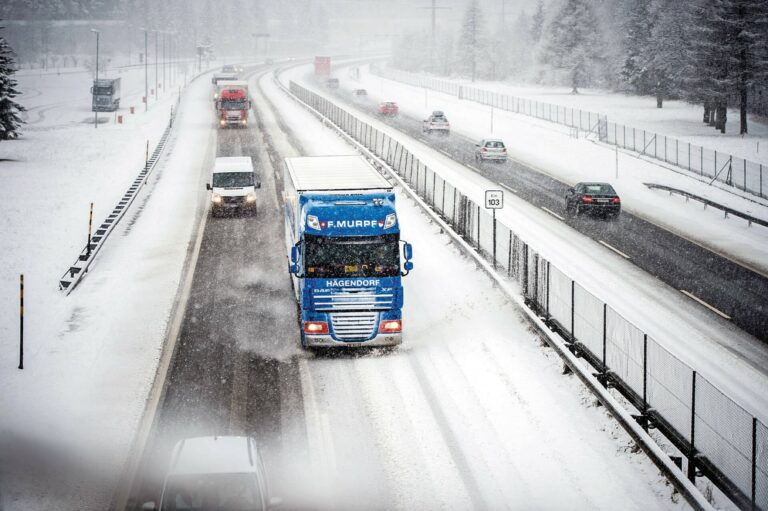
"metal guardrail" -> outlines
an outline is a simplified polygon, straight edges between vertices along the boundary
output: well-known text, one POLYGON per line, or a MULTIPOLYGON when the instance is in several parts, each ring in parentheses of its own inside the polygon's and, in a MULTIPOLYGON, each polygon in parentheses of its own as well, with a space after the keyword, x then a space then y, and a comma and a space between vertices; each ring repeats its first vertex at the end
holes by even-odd
POLYGON ((686 199, 690 198, 702 203, 706 206, 711 206, 724 211, 726 219, 730 215, 738 217, 747 220, 749 225, 753 223, 766 227, 768 227, 768 221, 763 220, 726 206, 724 206, 711 200, 691 193, 686 191, 663 185, 652 183, 644 183, 645 187, 667 191, 671 194, 678 194, 686 197, 686 199))
MULTIPOLYGON (((291 81, 290 92, 384 162, 470 246, 502 273, 520 285, 526 303, 563 339, 571 353, 588 361, 601 385, 617 389, 636 410, 632 416, 644 430, 658 429, 677 449, 668 455, 685 464, 688 479, 694 483, 698 477, 706 477, 740 508, 768 510, 768 427, 637 326, 625 319, 613 307, 566 275, 523 239, 427 166, 398 141, 359 118, 354 113, 291 81)), ((688 494, 689 489, 672 480, 693 506, 702 507, 699 498, 688 494)))
POLYGON ((606 115, 518 97, 458 84, 454 82, 399 70, 371 65, 371 72, 376 75, 415 86, 427 88, 500 109, 595 133, 601 142, 617 146, 677 167, 712 184, 716 181, 727 186, 732 187, 762 198, 768 197, 768 165, 763 164, 652 132, 607 121, 606 115))
POLYGON ((172 128, 180 100, 180 95, 171 111, 170 119, 157 145, 130 186, 109 215, 96 229, 90 240, 90 246, 86 243, 79 256, 59 280, 59 289, 67 295, 74 289, 86 273, 109 236, 128 210, 155 167, 164 149, 172 128))

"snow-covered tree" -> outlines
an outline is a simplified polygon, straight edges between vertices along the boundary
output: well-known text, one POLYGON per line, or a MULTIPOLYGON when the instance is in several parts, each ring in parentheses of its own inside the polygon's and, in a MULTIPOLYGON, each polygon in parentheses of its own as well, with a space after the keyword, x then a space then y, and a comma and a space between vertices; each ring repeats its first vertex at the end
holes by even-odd
POLYGON ((487 59, 483 58, 488 46, 488 41, 486 36, 484 19, 482 11, 477 0, 469 0, 464 15, 460 37, 458 42, 457 55, 457 61, 460 72, 471 77, 473 82, 476 78, 479 71, 483 72, 489 67, 487 59))
POLYGON ((680 96, 682 77, 688 63, 688 51, 689 44, 688 31, 691 22, 687 3, 679 0, 656 0, 653 5, 655 22, 652 28, 645 61, 647 75, 652 91, 656 97, 657 107, 662 108, 664 99, 674 96, 680 96))
POLYGON ((692 100, 702 101, 705 106, 704 120, 725 133, 727 105, 730 97, 737 94, 740 111, 740 133, 747 133, 747 110, 749 90, 753 85, 764 81, 768 71, 768 58, 766 54, 765 33, 768 28, 768 4, 763 0, 701 0, 695 4, 695 24, 692 33, 691 51, 689 55, 690 71, 686 77, 687 97, 692 100))
POLYGON ((562 7, 547 27, 544 39, 543 58, 551 67, 567 72, 573 93, 578 93, 578 88, 593 82, 597 70, 602 60, 602 53, 601 29, 590 0, 566 0, 562 7))
POLYGON ((511 28, 504 31, 505 37, 505 48, 501 51, 506 57, 505 63, 506 69, 506 73, 520 79, 529 71, 532 64, 532 59, 534 44, 531 32, 531 20, 525 12, 521 12, 513 24, 511 28))
POLYGON ((643 95, 649 93, 652 86, 647 62, 650 57, 651 31, 655 21, 651 15, 651 0, 633 0, 628 3, 629 7, 624 24, 624 39, 625 57, 621 72, 622 78, 637 93, 643 95))
POLYGON ((544 3, 543 0, 538 0, 536 10, 531 20, 530 29, 530 34, 531 40, 534 45, 540 41, 544 27, 545 19, 544 3))
POLYGON ((12 50, 2 35, 0 35, 0 140, 9 140, 17 138, 19 134, 19 129, 23 121, 20 116, 20 112, 25 110, 23 106, 13 100, 19 93, 16 88, 17 83, 13 76, 15 72, 14 56, 12 50))

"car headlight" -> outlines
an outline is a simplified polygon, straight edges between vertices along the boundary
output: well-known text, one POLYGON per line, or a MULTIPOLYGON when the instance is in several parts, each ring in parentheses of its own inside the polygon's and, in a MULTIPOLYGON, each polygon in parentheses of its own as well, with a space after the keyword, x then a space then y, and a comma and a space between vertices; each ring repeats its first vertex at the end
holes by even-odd
POLYGON ((256 197, 255 194, 248 194, 246 197, 246 202, 249 203, 253 203, 256 201, 256 197))
POLYGON ((212 195, 212 199, 211 199, 214 204, 220 204, 223 200, 220 194, 215 193, 213 194, 212 195))

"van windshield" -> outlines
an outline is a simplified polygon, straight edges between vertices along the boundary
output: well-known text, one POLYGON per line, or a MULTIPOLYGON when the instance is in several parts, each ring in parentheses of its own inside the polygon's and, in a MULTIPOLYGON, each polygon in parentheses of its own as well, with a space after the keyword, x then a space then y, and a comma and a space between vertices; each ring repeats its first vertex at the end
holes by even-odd
POLYGON ((260 511, 264 509, 262 496, 254 474, 244 473, 226 473, 222 474, 199 474, 177 475, 169 477, 164 490, 162 500, 162 510, 173 510, 206 511, 210 510, 225 511, 260 511))
POLYGON ((224 188, 229 188, 236 187, 240 188, 254 185, 254 176, 252 172, 222 172, 213 174, 213 187, 224 188))
POLYGON ((310 235, 305 235, 305 265, 307 277, 335 278, 340 277, 390 277, 399 275, 399 234, 389 234, 381 236, 334 237, 310 235))

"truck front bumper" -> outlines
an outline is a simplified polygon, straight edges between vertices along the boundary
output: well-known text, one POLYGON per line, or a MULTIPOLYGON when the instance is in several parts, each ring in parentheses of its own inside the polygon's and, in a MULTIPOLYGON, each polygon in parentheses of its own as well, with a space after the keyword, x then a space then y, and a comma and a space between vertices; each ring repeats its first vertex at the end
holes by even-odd
POLYGON ((304 344, 308 347, 330 347, 334 346, 343 347, 367 347, 394 346, 402 344, 402 333, 392 333, 390 334, 379 334, 369 340, 360 342, 344 341, 335 340, 331 335, 316 335, 304 334, 304 344))

